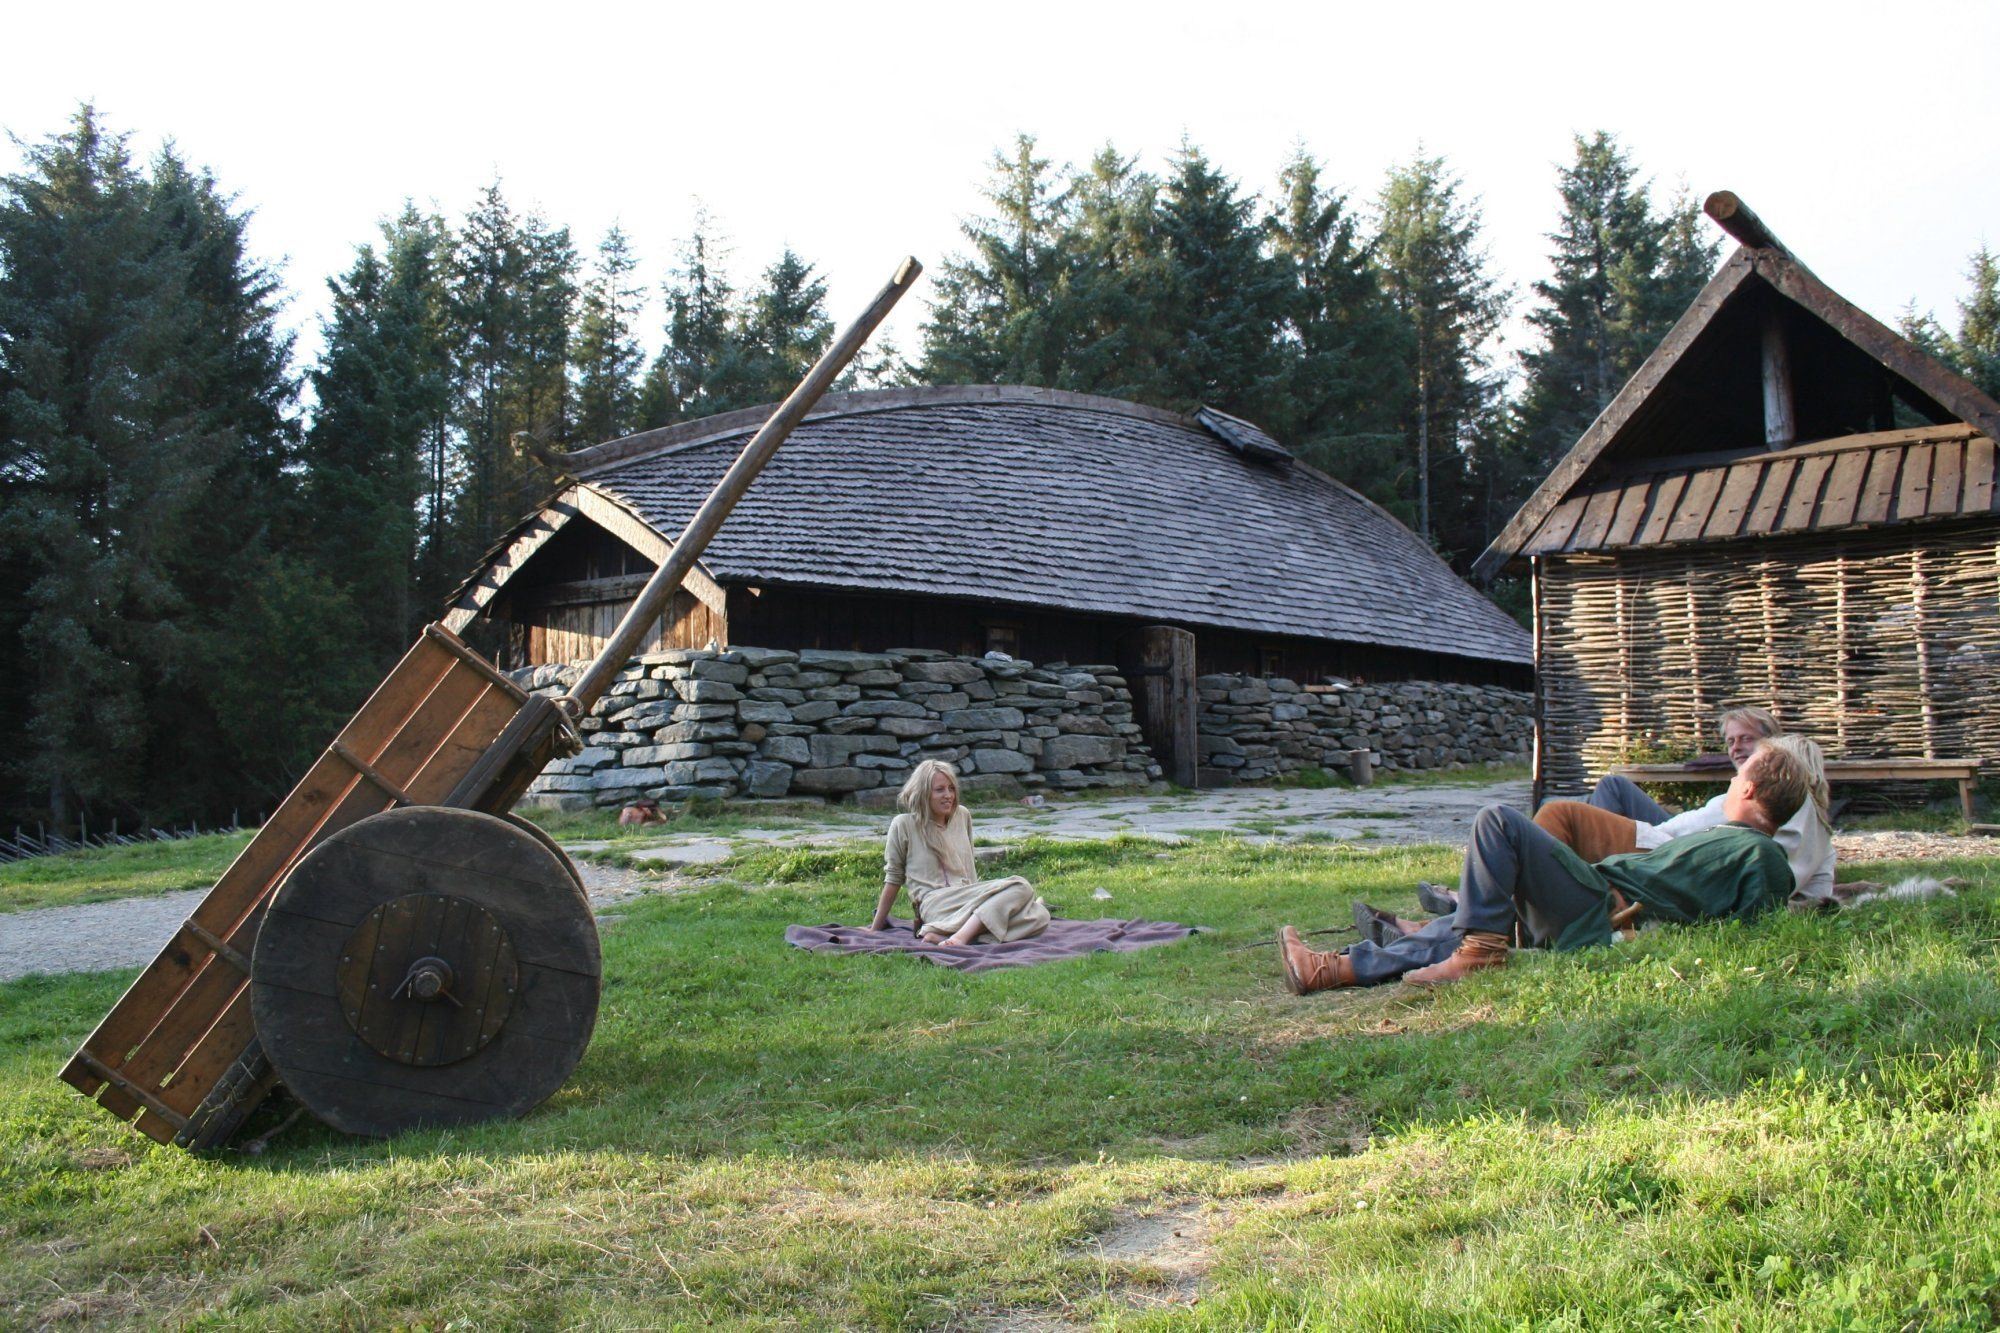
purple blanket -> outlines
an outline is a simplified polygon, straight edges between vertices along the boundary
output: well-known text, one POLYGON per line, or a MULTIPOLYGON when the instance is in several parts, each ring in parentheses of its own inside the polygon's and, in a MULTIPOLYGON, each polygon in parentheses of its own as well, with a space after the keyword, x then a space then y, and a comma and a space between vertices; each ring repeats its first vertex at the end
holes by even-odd
POLYGON ((1078 920, 1055 918, 1039 936, 1005 943, 984 942, 954 947, 926 943, 912 932, 910 921, 893 921, 881 932, 861 927, 834 925, 817 927, 793 925, 785 931, 786 942, 808 951, 826 953, 908 953, 945 967, 968 972, 1032 965, 1106 951, 1127 952, 1174 942, 1195 933, 1196 928, 1169 922, 1112 919, 1078 920))

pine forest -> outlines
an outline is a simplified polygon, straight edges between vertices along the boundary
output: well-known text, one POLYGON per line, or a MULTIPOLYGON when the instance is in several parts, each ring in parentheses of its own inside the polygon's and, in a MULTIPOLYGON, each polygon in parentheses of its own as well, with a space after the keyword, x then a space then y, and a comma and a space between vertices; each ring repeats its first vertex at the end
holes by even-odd
MULTIPOLYGON (((701 214, 672 256, 640 256, 620 229, 587 238, 491 184, 454 216, 384 200, 384 221, 330 278, 317 353, 302 359, 280 318, 290 280, 248 248, 249 205, 174 146, 136 162, 129 138, 86 105, 0 184, 0 680, 0 823, 247 822, 277 801, 493 541, 555 486, 571 450, 648 428, 778 400, 831 338, 825 281, 809 255, 788 251, 734 264, 724 221, 701 214)), ((1025 135, 994 154, 959 250, 932 263, 928 308, 912 346, 875 345, 844 387, 1012 382, 1108 395, 1182 411, 1204 403, 1260 423, 1308 462, 1364 492, 1464 569, 1630 375, 1713 272, 1721 250, 1691 197, 1658 189, 1611 133, 1577 135, 1548 202, 1548 277, 1516 291, 1488 258, 1477 186, 1421 148, 1377 182, 1346 186, 1301 148, 1271 182, 1235 181, 1188 141, 1155 173, 1111 145, 1081 165, 1053 162, 1025 135), (1498 340, 1509 325, 1526 331, 1517 350, 1498 340)), ((1953 318, 1907 310, 1903 330, 1992 393, 2000 393, 2000 258, 1981 248, 1953 318)), ((1494 591, 1517 614, 1518 588, 1494 591)))

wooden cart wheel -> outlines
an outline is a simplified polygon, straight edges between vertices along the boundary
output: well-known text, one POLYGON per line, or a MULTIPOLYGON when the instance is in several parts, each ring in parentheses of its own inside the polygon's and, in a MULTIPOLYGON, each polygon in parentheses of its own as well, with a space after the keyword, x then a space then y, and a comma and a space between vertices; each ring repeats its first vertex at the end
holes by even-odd
POLYGON ((416 806, 373 815, 325 839, 291 870, 265 915, 252 960, 252 1003, 258 1041, 283 1083, 317 1117, 342 1131, 384 1137, 416 1126, 464 1123, 524 1114, 563 1085, 589 1042, 599 998, 600 960, 595 925, 567 857, 542 838, 496 816, 461 809, 416 806))
POLYGON ((509 823, 530 834, 561 859, 569 873, 579 896, 588 901, 588 893, 581 875, 574 862, 548 832, 532 821, 510 812, 502 817, 509 823))

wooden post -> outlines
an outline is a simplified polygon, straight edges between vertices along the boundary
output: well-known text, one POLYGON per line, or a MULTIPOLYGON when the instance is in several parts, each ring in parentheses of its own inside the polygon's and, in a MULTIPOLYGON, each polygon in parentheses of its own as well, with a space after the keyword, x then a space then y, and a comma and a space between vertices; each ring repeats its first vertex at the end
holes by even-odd
POLYGON ((1933 687, 1930 648, 1926 638, 1926 611, 1928 592, 1922 549, 1918 547, 1911 552, 1911 571, 1913 624, 1921 714, 1923 723, 1924 758, 1939 758, 1935 695, 1933 687))
POLYGON ((1544 799, 1546 734, 1545 715, 1546 676, 1543 669, 1546 639, 1544 618, 1543 557, 1534 555, 1530 562, 1532 645, 1534 676, 1531 804, 1538 809, 1544 799))
POLYGON ((1785 254, 1790 253, 1764 222, 1734 192, 1723 190, 1711 193, 1704 202, 1704 211, 1729 234, 1745 246, 1775 250, 1785 254))
POLYGON ((1847 562, 1844 553, 1836 559, 1835 569, 1836 587, 1835 657, 1836 699, 1837 710, 1835 730, 1839 757, 1849 754, 1848 731, 1851 707, 1849 623, 1847 562))
POLYGON ((1349 779, 1357 786, 1368 786, 1372 784, 1373 770, 1373 752, 1367 749, 1356 749, 1348 752, 1349 779))
POLYGON ((1155 625, 1141 629, 1136 696, 1139 718, 1146 740, 1169 781, 1189 789, 1197 786, 1199 746, 1194 634, 1174 626, 1155 625))
POLYGON ((1762 328, 1762 384, 1765 433, 1767 446, 1777 447, 1792 444, 1797 438, 1792 374, 1787 343, 1779 311, 1774 308, 1765 310, 1762 328))

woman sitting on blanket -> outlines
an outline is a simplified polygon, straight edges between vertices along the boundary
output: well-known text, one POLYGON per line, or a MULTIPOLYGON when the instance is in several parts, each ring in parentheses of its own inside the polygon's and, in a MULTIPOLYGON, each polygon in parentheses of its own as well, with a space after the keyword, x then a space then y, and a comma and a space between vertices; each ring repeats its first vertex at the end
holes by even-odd
POLYGON ((961 805, 958 777, 951 765, 933 759, 918 764, 898 796, 902 812, 892 820, 886 842, 884 884, 871 928, 885 930, 898 892, 908 886, 917 930, 928 943, 966 946, 985 936, 1002 943, 1038 935, 1049 925, 1050 911, 1028 881, 1018 876, 983 881, 976 878, 970 813, 961 805))

